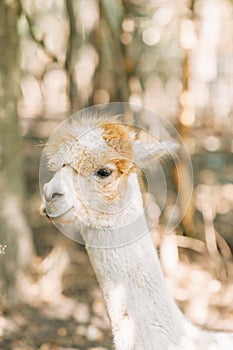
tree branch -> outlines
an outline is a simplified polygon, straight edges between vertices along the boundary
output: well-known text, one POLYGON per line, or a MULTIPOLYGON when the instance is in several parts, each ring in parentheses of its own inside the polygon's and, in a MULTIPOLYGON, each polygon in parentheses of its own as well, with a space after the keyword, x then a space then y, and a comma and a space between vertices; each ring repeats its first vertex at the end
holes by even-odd
POLYGON ((73 66, 72 57, 73 59, 73 53, 75 49, 77 41, 77 33, 75 21, 75 16, 74 11, 73 4, 72 0, 66 0, 65 2, 66 6, 67 14, 69 25, 69 29, 70 33, 69 42, 67 50, 65 64, 65 68, 67 72, 69 80, 69 88, 68 90, 69 98, 71 106, 71 110, 72 112, 78 107, 80 107, 81 103, 79 100, 76 86, 74 77, 73 66))

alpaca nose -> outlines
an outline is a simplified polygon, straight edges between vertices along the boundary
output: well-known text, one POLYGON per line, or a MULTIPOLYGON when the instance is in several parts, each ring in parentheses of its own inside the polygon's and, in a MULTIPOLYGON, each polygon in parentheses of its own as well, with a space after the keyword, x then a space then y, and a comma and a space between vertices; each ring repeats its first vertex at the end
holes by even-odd
POLYGON ((54 199, 57 199, 64 195, 63 193, 59 193, 61 192, 50 187, 49 184, 45 184, 43 188, 43 194, 46 201, 49 202, 54 199))

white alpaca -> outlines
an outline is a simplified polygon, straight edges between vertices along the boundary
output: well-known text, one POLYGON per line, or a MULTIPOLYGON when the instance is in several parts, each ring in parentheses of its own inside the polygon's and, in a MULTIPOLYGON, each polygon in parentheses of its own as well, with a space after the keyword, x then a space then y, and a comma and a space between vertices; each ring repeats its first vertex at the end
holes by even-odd
POLYGON ((158 142, 152 145, 143 145, 134 140, 134 133, 122 124, 99 117, 94 118, 82 117, 79 122, 75 121, 62 133, 51 141, 46 148, 49 168, 55 172, 54 176, 44 187, 44 207, 47 214, 55 224, 65 227, 66 225, 75 231, 73 237, 80 232, 85 243, 90 260, 95 272, 104 297, 111 325, 116 350, 196 350, 233 349, 233 339, 231 335, 201 331, 190 324, 184 317, 169 294, 161 269, 160 264, 149 233, 143 209, 143 203, 135 164, 143 165, 153 158, 158 158, 166 153, 166 148, 171 146, 170 141, 162 145, 158 142))

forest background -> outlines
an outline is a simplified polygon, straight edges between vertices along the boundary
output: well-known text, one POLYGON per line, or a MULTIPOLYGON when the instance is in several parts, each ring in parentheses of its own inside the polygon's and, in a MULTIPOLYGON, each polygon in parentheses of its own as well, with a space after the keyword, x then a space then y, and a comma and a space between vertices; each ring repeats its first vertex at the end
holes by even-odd
MULTIPOLYGON (((6 350, 101 350, 112 349, 109 325, 99 289, 83 247, 63 236, 40 214, 39 165, 43 146, 53 130, 71 114, 87 106, 117 101, 141 105, 156 111, 176 127, 185 142, 192 159, 194 174, 194 188, 192 201, 182 223, 169 235, 165 235, 166 210, 161 212, 161 223, 151 231, 172 293, 188 318, 198 325, 211 329, 233 330, 232 286, 233 270, 232 258, 233 244, 233 75, 233 4, 231 0, 159 0, 47 0, 1 0, 0 6, 0 255, 0 348, 6 350)), ((184 164, 180 165, 186 180, 182 185, 181 208, 185 202, 187 189, 191 181, 184 164)), ((176 192, 175 177, 170 175, 167 208, 172 205, 176 192)), ((160 210, 157 204, 153 203, 154 210, 160 210)))

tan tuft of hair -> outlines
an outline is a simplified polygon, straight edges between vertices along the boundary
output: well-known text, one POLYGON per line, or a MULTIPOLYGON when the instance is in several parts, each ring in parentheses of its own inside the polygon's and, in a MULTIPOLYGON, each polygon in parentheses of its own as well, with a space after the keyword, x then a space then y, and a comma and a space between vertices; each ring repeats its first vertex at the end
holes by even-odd
POLYGON ((134 158, 133 147, 133 138, 129 128, 125 125, 118 123, 108 123, 101 125, 104 130, 103 137, 106 143, 116 152, 117 156, 115 163, 121 173, 128 174, 133 169, 132 164, 134 158))
POLYGON ((102 126, 104 130, 103 137, 107 144, 115 150, 119 155, 124 156, 125 156, 125 158, 133 159, 133 152, 132 137, 130 133, 130 131, 127 126, 117 123, 111 123, 107 124, 103 124, 102 126))

